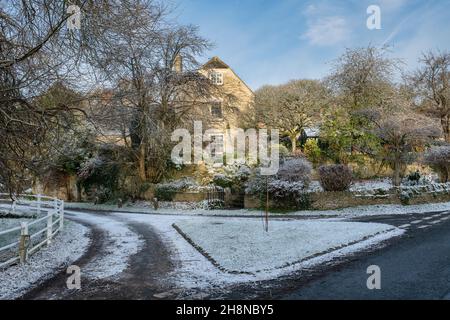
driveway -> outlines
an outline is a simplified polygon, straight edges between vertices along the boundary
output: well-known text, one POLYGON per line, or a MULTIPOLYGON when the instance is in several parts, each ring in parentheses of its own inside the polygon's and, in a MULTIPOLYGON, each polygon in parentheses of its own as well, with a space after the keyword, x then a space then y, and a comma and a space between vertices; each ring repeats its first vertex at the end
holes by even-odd
MULTIPOLYGON (((170 283, 162 281, 173 268, 169 252, 151 226, 132 222, 123 217, 119 219, 106 213, 84 212, 94 219, 86 219, 75 213, 65 215, 71 220, 91 228, 91 244, 84 256, 72 264, 79 266, 81 270, 81 290, 68 290, 66 284, 67 276, 65 268, 53 277, 24 295, 21 299, 155 299, 155 294, 170 291, 170 283), (100 224, 94 222, 96 217, 101 217, 102 221, 110 219, 121 224, 137 235, 144 242, 138 252, 130 256, 128 267, 117 276, 98 279, 83 276, 83 270, 94 268, 90 265, 107 255, 114 255, 109 245, 114 234, 107 233, 100 224)), ((101 267, 108 268, 114 267, 106 265, 101 267)))

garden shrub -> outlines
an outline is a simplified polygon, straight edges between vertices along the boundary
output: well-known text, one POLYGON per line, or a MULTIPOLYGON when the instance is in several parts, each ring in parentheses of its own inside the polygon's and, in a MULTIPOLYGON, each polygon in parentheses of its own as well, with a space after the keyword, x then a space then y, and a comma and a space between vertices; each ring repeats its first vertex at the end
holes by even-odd
POLYGON ((312 167, 311 163, 307 159, 300 157, 286 159, 280 166, 277 176, 279 180, 291 182, 302 182, 306 186, 309 184, 312 167))
POLYGON ((215 174, 213 178, 213 182, 214 184, 223 188, 230 188, 232 187, 234 183, 233 179, 223 174, 215 174))
POLYGON ((224 188, 231 188, 231 190, 235 192, 242 192, 245 184, 251 174, 251 170, 248 166, 244 164, 234 163, 235 164, 230 164, 223 167, 218 173, 214 174, 212 179, 212 183, 217 186, 224 188))
POLYGON ((307 209, 310 207, 310 202, 309 197, 306 191, 306 185, 302 182, 291 182, 280 180, 273 180, 268 183, 267 188, 269 195, 270 199, 277 201, 279 206, 284 208, 307 209))
POLYGON ((159 201, 172 201, 177 191, 177 190, 172 187, 173 186, 163 185, 157 185, 155 188, 155 196, 158 200, 159 201))
POLYGON ((268 190, 269 197, 274 203, 277 208, 288 209, 299 209, 301 210, 310 208, 310 199, 306 190, 309 183, 310 164, 305 159, 289 159, 295 161, 283 162, 281 173, 276 177, 261 176, 260 174, 256 174, 247 181, 245 190, 247 194, 258 196, 262 207, 264 207, 266 199, 266 193, 268 190), (291 168, 291 166, 296 168, 293 172, 289 173, 288 168, 291 168), (293 181, 295 176, 298 181, 293 181))
POLYGON ((223 209, 225 205, 225 203, 223 200, 217 199, 213 199, 215 200, 206 201, 208 200, 203 201, 202 206, 203 209, 208 210, 212 210, 223 209))
POLYGON ((158 183, 160 184, 155 185, 155 197, 160 201, 173 201, 174 196, 177 192, 188 191, 201 191, 202 187, 197 184, 193 179, 187 178, 176 180, 163 183, 158 183))
POLYGON ((90 196, 95 198, 98 203, 103 203, 113 198, 118 190, 119 174, 119 167, 118 163, 103 156, 95 156, 83 162, 77 174, 78 180, 85 190, 90 196))
POLYGON ((351 170, 348 166, 339 164, 337 165, 326 165, 319 167, 318 171, 320 183, 325 191, 343 191, 348 190, 352 183, 353 179, 351 170))
POLYGON ((304 153, 308 160, 315 164, 319 163, 321 159, 321 150, 318 144, 318 143, 317 139, 309 139, 305 142, 304 147, 304 153))
POLYGON ((274 147, 277 148, 278 148, 279 156, 282 158, 288 157, 291 153, 289 150, 285 145, 281 144, 278 144, 274 147))
POLYGON ((421 179, 421 175, 419 171, 415 171, 408 174, 406 178, 408 182, 409 185, 417 185, 421 179))
POLYGON ((107 201, 112 199, 112 190, 109 188, 101 185, 97 187, 92 191, 92 195, 95 199, 95 201, 97 204, 101 204, 107 202, 107 201))

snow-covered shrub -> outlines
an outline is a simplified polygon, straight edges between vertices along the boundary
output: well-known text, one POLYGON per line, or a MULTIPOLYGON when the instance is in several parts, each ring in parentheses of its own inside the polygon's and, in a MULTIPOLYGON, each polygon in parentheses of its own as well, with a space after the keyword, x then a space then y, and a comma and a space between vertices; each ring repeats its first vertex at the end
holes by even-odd
POLYGON ((99 155, 91 158, 82 163, 77 173, 78 179, 81 184, 88 195, 98 203, 102 203, 112 199, 117 193, 119 188, 118 184, 119 180, 119 164, 113 160, 105 156, 99 155))
POLYGON ((157 185, 155 188, 155 197, 160 201, 172 201, 174 196, 177 191, 177 190, 172 187, 173 186, 165 185, 157 185))
POLYGON ((101 169, 104 164, 104 160, 98 157, 88 158, 85 162, 82 163, 80 168, 77 174, 79 179, 82 180, 86 180, 88 179, 95 174, 96 171, 101 169))
POLYGON ((236 163, 234 164, 225 166, 213 175, 212 183, 223 188, 231 188, 232 190, 239 191, 243 188, 245 183, 248 179, 251 174, 251 169, 247 165, 243 164, 236 163))
POLYGON ((421 178, 421 175, 419 171, 409 173, 406 177, 406 179, 410 185, 417 185, 419 182, 421 178))
POLYGON ((279 153, 279 156, 282 158, 288 157, 291 153, 287 147, 282 144, 277 144, 273 147, 276 148, 277 148, 279 153))
POLYGON ((268 183, 267 188, 269 194, 269 198, 277 202, 277 206, 285 208, 308 209, 310 206, 310 202, 308 194, 306 191, 306 185, 302 182, 292 182, 281 180, 273 180, 268 183))
POLYGON ((308 179, 306 182, 302 181, 297 181, 293 182, 285 180, 281 180, 273 177, 262 176, 257 174, 252 177, 249 180, 246 184, 245 192, 251 195, 258 196, 262 206, 265 203, 267 191, 269 194, 269 198, 278 208, 282 208, 289 209, 287 208, 305 209, 309 208, 310 204, 309 196, 307 191, 308 179))
POLYGON ((158 200, 163 201, 172 201, 175 193, 185 191, 201 191, 202 187, 197 184, 193 179, 187 178, 182 178, 184 179, 175 180, 163 183, 160 183, 155 186, 155 196, 158 200))
POLYGON ((180 178, 182 179, 168 181, 166 182, 159 183, 156 187, 166 187, 172 189, 176 191, 198 191, 203 188, 193 179, 191 178, 180 178))
POLYGON ((423 162, 431 167, 439 174, 441 182, 445 183, 449 180, 450 168, 450 145, 446 145, 442 146, 436 146, 432 147, 425 153, 423 162))
POLYGON ((213 178, 213 182, 214 184, 223 188, 233 187, 232 186, 234 181, 233 180, 233 179, 223 174, 215 174, 213 178))
POLYGON ((254 195, 258 195, 265 191, 266 186, 268 177, 262 176, 258 174, 256 174, 250 178, 245 185, 245 191, 247 194, 254 195))
POLYGON ((349 189, 352 183, 353 179, 351 170, 347 165, 326 165, 319 167, 318 172, 321 185, 325 191, 344 191, 349 189))
POLYGON ((225 203, 223 200, 217 199, 213 199, 215 200, 205 200, 201 202, 201 208, 207 210, 212 210, 223 209, 225 205, 225 203))
POLYGON ((113 194, 111 189, 104 186, 100 185, 92 191, 92 195, 96 204, 101 204, 106 202, 111 199, 113 194))
POLYGON ((420 175, 420 176, 419 180, 411 180, 409 176, 409 175, 403 179, 401 184, 402 188, 403 186, 407 187, 416 186, 423 186, 435 184, 438 180, 436 176, 432 175, 420 175))
POLYGON ((406 189, 404 190, 402 190, 399 195, 400 200, 403 205, 408 205, 410 201, 414 194, 412 190, 406 189))
POLYGON ((310 177, 312 169, 311 163, 305 158, 298 157, 294 158, 287 159, 281 164, 277 176, 279 180, 291 182, 301 182, 305 185, 308 185, 310 181, 310 177))
POLYGON ((251 174, 251 170, 248 166, 244 165, 240 165, 235 175, 238 179, 242 181, 246 181, 249 177, 251 174))

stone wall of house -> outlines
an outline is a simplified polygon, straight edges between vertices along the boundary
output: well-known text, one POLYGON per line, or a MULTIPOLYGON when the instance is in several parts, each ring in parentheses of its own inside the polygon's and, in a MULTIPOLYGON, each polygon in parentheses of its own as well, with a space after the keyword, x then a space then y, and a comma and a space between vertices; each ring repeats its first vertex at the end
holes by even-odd
POLYGON ((237 128, 242 126, 241 119, 242 121, 242 113, 246 113, 254 100, 254 94, 247 86, 234 72, 231 68, 227 67, 214 68, 208 67, 208 68, 200 70, 200 73, 207 77, 209 72, 216 71, 223 74, 223 85, 217 86, 221 94, 216 98, 223 102, 222 108, 223 110, 223 119, 214 119, 206 126, 209 128, 213 128, 223 130, 230 128, 237 128))

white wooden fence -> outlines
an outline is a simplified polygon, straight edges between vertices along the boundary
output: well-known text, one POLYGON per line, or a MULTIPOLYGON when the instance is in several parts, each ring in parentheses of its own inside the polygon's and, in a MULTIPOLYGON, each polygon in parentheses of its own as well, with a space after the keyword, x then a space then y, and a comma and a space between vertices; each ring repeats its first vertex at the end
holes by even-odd
POLYGON ((0 270, 17 263, 25 263, 30 255, 34 254, 38 249, 45 245, 49 245, 57 233, 63 231, 64 219, 64 201, 59 199, 40 195, 22 195, 16 196, 12 201, 9 194, 0 194, 0 203, 6 204, 10 204, 10 210, 14 213, 20 210, 29 213, 36 213, 36 218, 30 222, 23 222, 18 226, 5 230, 0 230, 0 238, 20 233, 12 242, 7 244, 0 248, 0 270), (30 227, 37 226, 44 223, 45 227, 29 235, 30 227))

